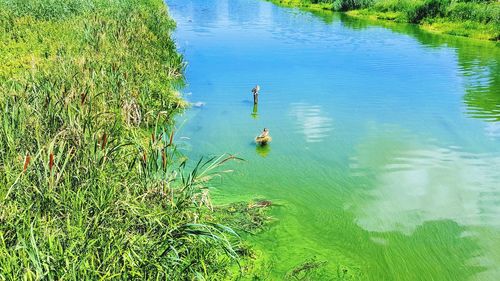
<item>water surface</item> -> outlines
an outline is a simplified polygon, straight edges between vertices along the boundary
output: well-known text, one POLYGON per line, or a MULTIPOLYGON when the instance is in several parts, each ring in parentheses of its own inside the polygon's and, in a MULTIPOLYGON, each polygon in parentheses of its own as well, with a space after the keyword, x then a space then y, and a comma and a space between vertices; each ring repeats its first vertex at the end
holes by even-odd
POLYGON ((363 280, 500 280, 500 48, 491 43, 428 34, 413 26, 357 20, 338 14, 318 14, 275 6, 268 2, 253 0, 167 0, 170 10, 178 25, 175 37, 189 64, 186 71, 188 86, 184 91, 187 99, 203 106, 191 108, 179 121, 184 148, 192 158, 210 154, 232 153, 244 158, 245 162, 229 165, 236 170, 215 184, 214 197, 220 203, 264 197, 279 204, 271 213, 277 220, 269 230, 249 238, 262 253, 265 267, 260 273, 269 280, 280 280, 294 267, 312 258, 326 263, 315 278, 334 281, 344 274, 363 280), (258 149, 251 141, 265 126, 269 128, 274 141, 265 149, 258 149), (250 90, 256 84, 261 85, 260 104, 254 109, 250 90))

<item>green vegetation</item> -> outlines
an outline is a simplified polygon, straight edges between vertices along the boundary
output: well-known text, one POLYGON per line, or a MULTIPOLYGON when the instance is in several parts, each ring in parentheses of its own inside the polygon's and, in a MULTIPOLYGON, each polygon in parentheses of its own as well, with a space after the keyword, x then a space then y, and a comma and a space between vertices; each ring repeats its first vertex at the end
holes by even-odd
MULTIPOLYGON (((229 215, 222 207, 212 208, 208 191, 210 181, 223 163, 235 157, 229 156, 200 161, 188 172, 187 161, 176 149, 172 115, 184 108, 185 103, 176 90, 183 85, 184 63, 170 36, 174 25, 162 0, 0 0, 0 147, 0 280, 167 279, 175 280, 232 278, 241 274, 239 257, 249 254, 248 246, 240 244, 236 232, 218 223, 229 215)), ((258 214, 259 228, 263 223, 263 211, 241 215, 241 209, 237 220, 254 220, 258 214)))
POLYGON ((500 41, 500 2, 487 0, 483 1, 479 0, 475 1, 461 0, 273 0, 273 2, 288 6, 296 6, 317 9, 322 9, 340 11, 347 11, 348 15, 360 17, 364 17, 381 20, 390 20, 398 22, 405 22, 418 24, 426 30, 439 33, 469 37, 477 39, 500 41))

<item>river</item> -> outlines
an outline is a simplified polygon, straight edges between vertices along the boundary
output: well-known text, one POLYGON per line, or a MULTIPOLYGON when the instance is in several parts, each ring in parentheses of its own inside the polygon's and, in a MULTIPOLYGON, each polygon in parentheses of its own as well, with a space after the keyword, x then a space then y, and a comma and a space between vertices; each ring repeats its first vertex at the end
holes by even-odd
POLYGON ((315 13, 276 6, 268 2, 255 0, 167 0, 170 12, 177 23, 176 41, 187 62, 186 75, 188 86, 182 90, 186 99, 197 104, 180 117, 178 138, 185 153, 195 159, 203 155, 234 154, 246 160, 227 165, 235 171, 215 182, 212 194, 216 203, 263 198, 275 202, 271 214, 276 219, 268 229, 257 235, 248 237, 261 255, 263 280, 280 280, 295 266, 312 259, 323 263, 310 280, 343 280, 341 276, 362 280, 500 280, 500 48, 493 43, 426 33, 411 25, 364 21, 335 13, 315 13), (265 127, 269 128, 273 140, 267 148, 257 148, 252 140, 265 127), (251 90, 258 83, 261 88, 258 108, 253 107, 251 90))

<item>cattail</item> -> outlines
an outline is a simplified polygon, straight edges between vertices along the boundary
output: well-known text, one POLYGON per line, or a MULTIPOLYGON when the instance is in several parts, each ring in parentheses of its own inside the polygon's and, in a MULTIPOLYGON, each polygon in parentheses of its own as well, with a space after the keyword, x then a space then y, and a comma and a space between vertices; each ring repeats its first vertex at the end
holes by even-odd
POLYGON ((68 153, 69 155, 74 156, 75 156, 75 151, 76 153, 75 149, 76 151, 75 147, 71 147, 68 153))
POLYGON ((24 163, 23 172, 27 172, 26 171, 30 163, 31 158, 29 154, 29 152, 27 152, 25 158, 24 163))
POLYGON ((171 131, 173 132, 171 132, 168 146, 171 146, 173 142, 174 132, 174 130, 171 131))
POLYGON ((143 152, 143 156, 142 159, 144 163, 145 165, 147 160, 146 154, 147 153, 143 152))
POLYGON ((166 167, 166 163, 167 165, 166 160, 166 155, 165 150, 162 150, 162 166, 164 170, 166 167))
POLYGON ((52 153, 50 153, 49 164, 49 169, 51 172, 54 165, 54 154, 52 153))
POLYGON ((155 136, 153 132, 151 136, 152 142, 153 143, 155 143, 155 136))
POLYGON ((107 142, 107 135, 105 132, 102 137, 101 144, 101 149, 104 150, 106 146, 107 142))
POLYGON ((86 99, 87 93, 82 93, 81 96, 81 105, 83 105, 84 104, 86 99))

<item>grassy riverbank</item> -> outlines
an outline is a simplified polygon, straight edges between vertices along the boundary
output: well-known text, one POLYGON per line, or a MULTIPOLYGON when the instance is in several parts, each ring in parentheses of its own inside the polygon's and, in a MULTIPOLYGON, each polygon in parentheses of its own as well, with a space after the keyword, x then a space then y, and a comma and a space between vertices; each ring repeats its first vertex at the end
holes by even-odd
POLYGON ((0 123, 0 280, 24 280, 139 279, 217 279, 241 275, 241 257, 254 255, 247 247, 241 244, 234 230, 220 224, 221 220, 242 229, 261 227, 267 218, 257 204, 228 213, 224 207, 212 208, 208 191, 211 177, 215 175, 223 163, 234 158, 229 156, 200 162, 196 165, 186 165, 186 160, 177 150, 172 116, 187 106, 177 91, 183 84, 184 59, 177 52, 170 35, 175 26, 162 0, 60 0, 44 1, 0 0, 0 123), (185 166, 194 166, 189 172, 185 166))
POLYGON ((379 20, 385 20, 418 24, 422 28, 428 31, 438 33, 468 37, 483 40, 491 40, 496 41, 500 40, 500 3, 497 1, 472 1, 450 0, 273 0, 271 1, 281 5, 293 7, 302 7, 315 10, 329 10, 346 12, 350 16, 367 18, 379 20))

